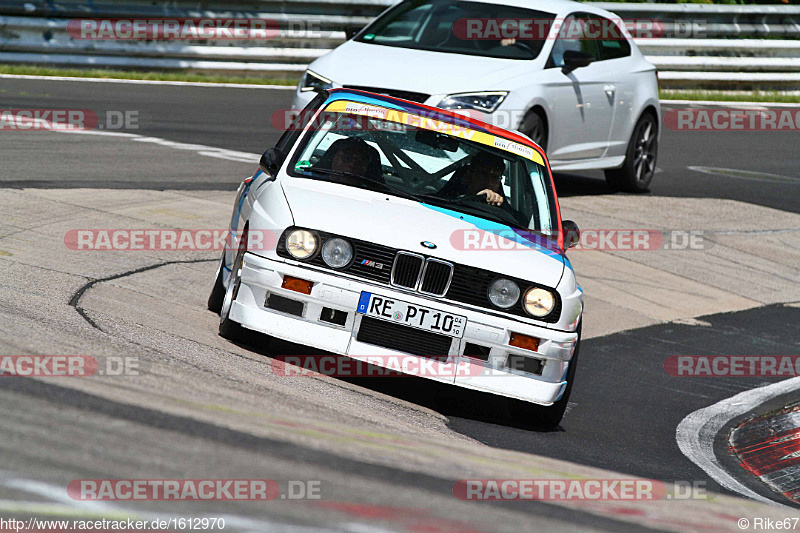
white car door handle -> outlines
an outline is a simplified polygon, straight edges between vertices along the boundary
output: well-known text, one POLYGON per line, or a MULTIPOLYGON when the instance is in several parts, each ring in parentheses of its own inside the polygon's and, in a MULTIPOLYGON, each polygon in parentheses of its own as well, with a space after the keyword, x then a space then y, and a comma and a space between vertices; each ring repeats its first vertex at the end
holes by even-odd
POLYGON ((613 97, 616 89, 617 88, 613 85, 607 85, 603 88, 605 92, 608 97, 613 97))

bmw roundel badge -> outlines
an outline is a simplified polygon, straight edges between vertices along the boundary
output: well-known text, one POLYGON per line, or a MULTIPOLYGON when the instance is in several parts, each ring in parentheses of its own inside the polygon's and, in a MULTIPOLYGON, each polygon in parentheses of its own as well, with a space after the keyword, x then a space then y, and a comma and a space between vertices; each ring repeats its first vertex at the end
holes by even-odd
POLYGON ((420 244, 425 247, 429 249, 433 249, 437 248, 437 245, 431 242, 427 241, 422 241, 420 244))

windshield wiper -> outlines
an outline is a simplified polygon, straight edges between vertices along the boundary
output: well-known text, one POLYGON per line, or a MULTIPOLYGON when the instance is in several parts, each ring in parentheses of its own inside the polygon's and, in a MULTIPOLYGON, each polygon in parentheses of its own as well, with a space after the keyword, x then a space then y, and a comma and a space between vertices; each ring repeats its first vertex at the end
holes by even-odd
POLYGON ((450 204, 478 213, 477 216, 505 225, 521 230, 530 231, 528 227, 521 225, 514 219, 512 214, 506 211, 501 210, 501 206, 494 206, 473 200, 467 200, 458 196, 457 198, 448 198, 445 205, 450 204), (491 215, 498 213, 506 214, 508 218, 491 215), (492 207, 492 210, 487 210, 483 207, 492 207))
POLYGON ((388 192, 397 196, 421 202, 426 202, 423 197, 397 188, 362 175, 345 171, 334 171, 329 169, 317 168, 310 168, 302 169, 303 172, 316 172, 329 175, 339 175, 356 178, 361 182, 373 186, 369 189, 379 192, 388 192))
POLYGON ((314 172, 329 175, 336 175, 354 178, 358 180, 363 184, 371 185, 371 189, 377 188, 388 189, 388 186, 366 176, 359 174, 346 171, 336 171, 329 169, 311 167, 300 170, 303 172, 314 172))

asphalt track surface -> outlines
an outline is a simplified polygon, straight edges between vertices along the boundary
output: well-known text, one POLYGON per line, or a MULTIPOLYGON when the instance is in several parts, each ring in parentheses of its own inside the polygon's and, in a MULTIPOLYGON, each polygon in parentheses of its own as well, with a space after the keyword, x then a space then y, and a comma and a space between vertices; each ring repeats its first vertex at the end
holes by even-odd
MULTIPOLYGON (((271 125, 272 116, 290 108, 293 94, 291 90, 217 88, 52 81, 0 79, 0 108, 90 109, 102 116, 107 111, 135 111, 138 115, 138 128, 133 133, 188 143, 194 143, 259 154, 274 144, 280 134, 271 125)), ((663 128, 658 160, 660 171, 652 183, 651 194, 662 196, 734 199, 793 212, 800 212, 800 148, 795 131, 749 132, 680 132, 663 128), (707 167, 759 173, 735 177, 698 172, 688 167, 707 167)), ((18 184, 43 181, 42 185, 64 187, 82 185, 89 179, 98 187, 117 186, 121 181, 136 187, 170 187, 168 180, 163 177, 163 161, 138 161, 138 168, 120 168, 114 164, 113 153, 98 153, 95 160, 77 162, 69 151, 52 151, 44 144, 31 144, 27 138, 24 146, 9 146, 16 150, 31 150, 31 158, 22 158, 24 166, 7 168, 0 179, 18 184), (81 178, 63 169, 81 167, 81 178)), ((560 196, 610 193, 599 172, 557 175, 557 188, 560 196)), ((221 172, 214 178, 194 180, 194 188, 206 188, 212 182, 218 187, 235 188, 241 180, 240 175, 226 175, 221 172)), ((189 176, 172 176, 182 189, 192 187, 189 176)))
MULTIPOLYGON (((208 287, 182 284, 180 279, 210 280, 215 263, 205 255, 182 258, 197 263, 169 264, 129 278, 152 275, 150 290, 157 293, 164 278, 176 284, 166 291, 187 314, 188 331, 161 325, 175 319, 170 309, 147 307, 126 292, 125 277, 115 286, 77 298, 83 285, 51 265, 53 281, 32 284, 16 265, 3 280, 1 353, 63 353, 70 348, 98 354, 141 353, 148 376, 176 373, 172 387, 197 391, 199 406, 205 391, 245 390, 265 400, 246 407, 267 412, 273 407, 302 421, 306 409, 331 409, 330 420, 345 427, 351 415, 370 421, 370 431, 397 423, 410 440, 414 432, 451 447, 439 467, 419 468, 419 459, 341 452, 338 443, 328 450, 311 436, 288 439, 238 423, 223 423, 189 404, 182 411, 159 400, 166 392, 150 385, 66 385, 58 381, 0 379, 0 402, 6 415, 0 437, 0 513, 24 516, 63 516, 65 482, 85 478, 256 478, 321 480, 325 501, 276 502, 268 507, 250 503, 141 502, 135 505, 86 505, 74 511, 91 516, 228 516, 232 528, 245 531, 320 530, 510 530, 606 530, 692 530, 689 525, 627 507, 615 510, 540 502, 460 502, 451 496, 454 480, 477 475, 490 455, 525 473, 523 465, 539 465, 527 453, 593 469, 665 481, 698 482, 721 501, 730 493, 679 452, 674 429, 687 414, 741 392, 776 380, 760 378, 681 378, 668 375, 663 365, 669 355, 796 355, 800 352, 800 307, 776 304, 738 312, 707 315, 693 324, 664 323, 584 340, 573 398, 561 428, 547 432, 503 417, 503 402, 413 378, 398 380, 334 380, 296 385, 294 402, 284 407, 283 397, 258 379, 272 352, 262 351, 257 334, 238 347, 214 336, 214 316, 201 308, 208 287), (479 443, 489 452, 476 460, 465 443, 479 443), (11 299, 27 294, 41 304, 35 308, 11 299), (72 298, 92 323, 64 304, 72 298), (143 406, 140 395, 150 393, 154 400, 143 406), (53 293, 60 305, 47 310, 53 293), (174 344, 161 327, 181 342, 174 344)), ((278 135, 270 125, 271 114, 291 103, 290 91, 146 86, 1 79, 0 107, 138 111, 140 135, 255 154, 272 145, 278 135)), ((6 187, 50 189, 91 188, 175 189, 189 198, 202 198, 204 190, 232 190, 254 165, 199 155, 189 150, 157 151, 145 143, 133 147, 123 139, 39 132, 2 132, 0 179, 6 187)), ((800 212, 800 148, 795 133, 680 133, 664 131, 652 196, 728 198, 796 213, 800 212), (697 173, 688 166, 728 168, 774 175, 746 178, 697 173)), ((558 176, 557 186, 564 198, 609 194, 598 175, 558 176)), ((713 444, 722 464, 759 495, 778 498, 739 471, 721 432, 713 444)), ((112 259, 88 280, 118 275, 146 264, 112 259)), ((13 221, 43 206, 6 204, 1 211, 13 221)), ((706 522, 706 529, 734 530, 733 522, 706 522)), ((309 348, 281 345, 280 353, 307 353, 309 348)), ((185 403, 192 393, 173 393, 185 403)), ((362 442, 345 441, 356 449, 362 442)))

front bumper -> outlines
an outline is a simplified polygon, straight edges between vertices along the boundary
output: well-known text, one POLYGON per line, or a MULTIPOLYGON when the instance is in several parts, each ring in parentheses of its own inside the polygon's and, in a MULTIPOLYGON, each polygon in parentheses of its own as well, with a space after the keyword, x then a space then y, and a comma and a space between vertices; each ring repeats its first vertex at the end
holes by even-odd
POLYGON ((363 316, 355 312, 362 290, 376 294, 467 317, 463 338, 453 338, 441 374, 424 376, 438 381, 549 406, 558 400, 566 387, 565 376, 578 339, 577 332, 560 331, 528 324, 509 318, 488 314, 475 309, 423 297, 417 294, 342 276, 337 273, 312 269, 247 253, 244 257, 239 292, 230 310, 230 318, 245 327, 290 341, 375 364, 374 356, 401 356, 405 359, 417 357, 386 347, 359 341, 357 337, 363 316), (302 312, 298 315, 268 307, 266 301, 271 294, 302 303, 302 312), (284 276, 298 277, 314 283, 309 295, 281 288, 284 276), (534 351, 508 346, 511 332, 540 339, 538 349, 534 351), (527 368, 537 368, 536 374, 508 367, 509 355, 536 359, 540 362, 527 368), (323 307, 347 313, 342 326, 321 320, 323 307), (464 356, 465 350, 474 349, 476 344, 486 353, 478 357, 464 356))

